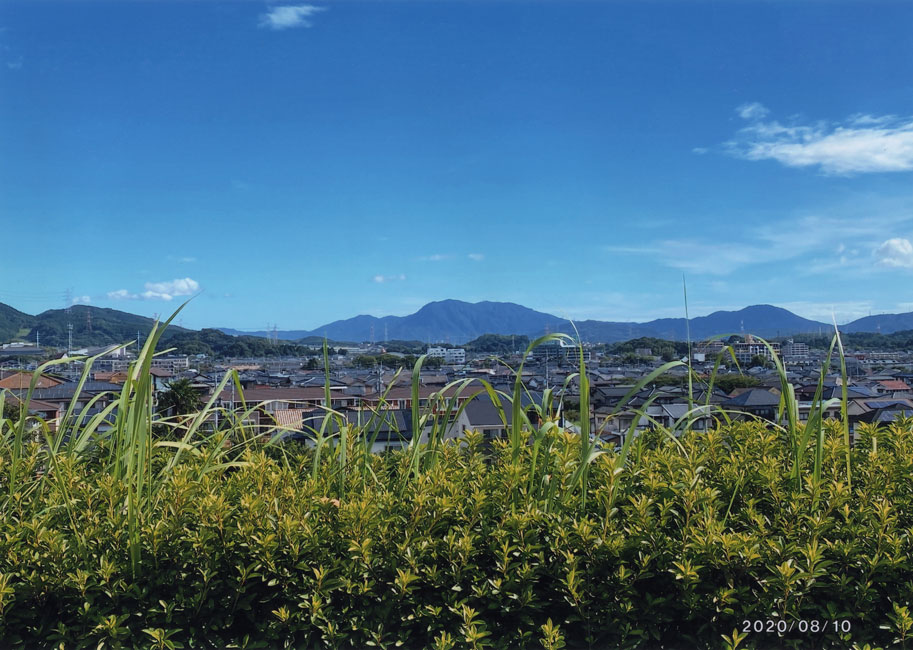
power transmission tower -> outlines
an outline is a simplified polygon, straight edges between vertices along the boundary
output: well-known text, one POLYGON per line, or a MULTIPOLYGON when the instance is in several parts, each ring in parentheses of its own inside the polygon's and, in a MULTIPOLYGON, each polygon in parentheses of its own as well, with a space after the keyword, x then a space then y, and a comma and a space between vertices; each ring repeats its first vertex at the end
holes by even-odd
POLYGON ((67 355, 71 354, 72 346, 72 324, 70 319, 71 315, 72 295, 72 289, 68 287, 65 291, 65 312, 67 323, 68 338, 67 351, 67 355))

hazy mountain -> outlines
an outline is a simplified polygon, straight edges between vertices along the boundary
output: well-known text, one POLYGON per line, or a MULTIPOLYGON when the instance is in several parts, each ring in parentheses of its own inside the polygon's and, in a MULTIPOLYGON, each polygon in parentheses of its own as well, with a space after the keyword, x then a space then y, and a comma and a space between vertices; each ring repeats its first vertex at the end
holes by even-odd
POLYGON ((858 319, 840 327, 841 331, 850 333, 861 332, 879 332, 883 334, 888 334, 900 331, 913 330, 913 312, 896 314, 884 314, 869 316, 858 319))
MULTIPOLYGON (((244 330, 240 330, 224 327, 220 327, 215 328, 226 334, 234 336, 249 336, 265 338, 271 338, 273 331, 261 330, 250 331, 244 330)), ((277 330, 276 334, 278 339, 289 341, 297 341, 308 336, 310 332, 306 330, 277 330)))
POLYGON ((488 333, 509 334, 543 333, 547 327, 554 331, 562 325, 568 325, 567 320, 511 303, 491 302, 468 303, 456 300, 445 300, 429 303, 413 314, 404 317, 390 316, 379 318, 363 315, 330 323, 311 331, 311 335, 324 335, 333 340, 348 340, 363 341, 370 340, 372 324, 374 341, 392 340, 448 341, 452 343, 462 343, 488 333))
MULTIPOLYGON (((802 333, 815 333, 833 328, 827 324, 803 318, 785 309, 769 305, 754 305, 735 311, 718 311, 706 316, 692 318, 690 322, 691 339, 695 340, 709 338, 716 335, 749 333, 766 338, 802 333)), ((686 323, 684 317, 675 319, 659 319, 643 324, 655 332, 655 337, 673 340, 683 340, 687 338, 686 323)))
MULTIPOLYGON (((415 313, 404 317, 390 316, 380 318, 364 315, 333 322, 306 333, 312 336, 325 336, 332 340, 370 341, 372 325, 375 342, 386 339, 414 339, 433 342, 440 341, 462 343, 485 334, 514 334, 538 337, 547 331, 573 333, 573 325, 566 319, 512 303, 490 302, 469 303, 456 300, 445 300, 427 304, 415 313)), ((768 305, 757 305, 734 311, 722 311, 691 319, 691 337, 696 340, 722 334, 752 333, 764 337, 823 331, 828 331, 828 324, 802 318, 784 309, 768 305)), ((614 342, 641 337, 652 337, 683 341, 687 335, 685 318, 672 319, 659 319, 643 323, 629 322, 581 321, 574 323, 583 341, 614 342)))

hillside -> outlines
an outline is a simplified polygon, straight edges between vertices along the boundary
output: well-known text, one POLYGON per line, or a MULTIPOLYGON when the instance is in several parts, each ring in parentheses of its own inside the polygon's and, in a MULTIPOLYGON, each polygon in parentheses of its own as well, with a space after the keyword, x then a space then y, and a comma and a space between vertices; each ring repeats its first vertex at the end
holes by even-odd
MULTIPOLYGON (((143 338, 150 332, 154 323, 153 319, 117 310, 84 305, 74 305, 70 310, 69 316, 64 309, 47 310, 34 317, 29 335, 29 340, 34 340, 36 328, 40 334, 40 340, 43 345, 62 347, 67 345, 67 323, 73 323, 73 347, 81 347, 123 343, 136 339, 138 334, 143 338)), ((189 331, 175 326, 169 326, 162 338, 166 341, 176 333, 189 331)))
POLYGON ((0 303, 0 342, 15 340, 25 338, 24 334, 33 327, 34 317, 19 311, 5 304, 0 303))
POLYGON ((882 314, 864 317, 856 320, 841 327, 841 330, 849 333, 866 332, 877 332, 883 334, 889 334, 909 330, 913 330, 913 312, 896 314, 882 314))

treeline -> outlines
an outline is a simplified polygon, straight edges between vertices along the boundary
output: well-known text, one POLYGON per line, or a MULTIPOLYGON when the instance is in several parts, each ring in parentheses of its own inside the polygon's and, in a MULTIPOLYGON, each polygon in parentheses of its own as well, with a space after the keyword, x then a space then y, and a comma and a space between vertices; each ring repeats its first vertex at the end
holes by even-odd
POLYGON ((203 354, 212 358, 247 357, 322 356, 322 348, 306 346, 282 341, 275 343, 261 337, 247 336, 233 336, 216 329, 205 329, 198 331, 188 331, 175 333, 166 340, 166 346, 176 348, 177 353, 187 355, 203 354))
POLYGON ((652 356, 660 357, 666 360, 670 360, 674 358, 679 358, 688 354, 688 344, 684 342, 672 341, 651 337, 641 337, 627 341, 606 346, 605 350, 608 354, 625 355, 636 355, 637 349, 650 349, 652 356))
MULTIPOLYGON (((412 354, 406 355, 402 355, 385 353, 377 355, 360 355, 355 357, 352 361, 353 365, 358 368, 374 368, 380 366, 387 368, 413 368, 418 357, 412 354)), ((423 364, 422 368, 439 368, 443 365, 443 360, 439 358, 426 358, 423 364)))
POLYGON ((529 337, 525 335, 511 335, 485 334, 467 343, 463 347, 467 352, 487 354, 508 355, 518 351, 521 352, 525 351, 529 345, 530 341, 529 337))
MULTIPOLYGON (((845 348, 859 350, 879 350, 890 351, 913 350, 913 330, 905 330, 888 334, 860 332, 856 333, 841 333, 842 342, 845 348)), ((802 334, 791 337, 795 342, 801 342, 806 344, 811 348, 827 350, 829 348, 833 335, 802 334)))

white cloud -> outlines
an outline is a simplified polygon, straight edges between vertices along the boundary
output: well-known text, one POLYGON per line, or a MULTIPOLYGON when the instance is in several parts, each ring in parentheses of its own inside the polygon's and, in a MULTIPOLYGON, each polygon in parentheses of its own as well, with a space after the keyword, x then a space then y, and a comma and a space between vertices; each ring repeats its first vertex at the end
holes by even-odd
POLYGON ((913 268, 913 244, 907 238, 892 238, 883 242, 874 252, 879 264, 890 267, 913 268))
POLYGON ((386 276, 382 275, 375 275, 372 280, 376 283, 383 283, 395 281, 404 281, 406 278, 405 274, 401 274, 397 275, 386 276))
POLYGON ((158 299, 169 301, 174 297, 190 295, 199 290, 199 285, 195 280, 189 278, 177 279, 167 282, 159 282, 145 283, 144 287, 146 290, 141 296, 146 299, 158 299))
POLYGON ((752 102, 743 104, 737 107, 736 111, 741 118, 747 120, 761 120, 769 114, 769 109, 757 102, 752 102))
POLYGON ((426 262, 437 262, 446 260, 452 258, 452 255, 436 253, 428 256, 419 257, 417 261, 426 262))
POLYGON ((324 9, 313 5, 303 5, 286 5, 273 7, 266 13, 261 15, 259 25, 262 27, 274 30, 281 30, 299 27, 309 27, 313 24, 307 19, 324 9))
POLYGON ((71 305, 82 304, 86 304, 86 305, 91 303, 91 297, 88 295, 84 295, 80 296, 74 296, 71 300, 71 305))
POLYGON ((107 292, 107 298, 114 300, 134 300, 138 299, 171 301, 174 297, 191 295, 199 290, 200 284, 196 281, 188 277, 167 282, 147 282, 144 286, 145 291, 139 294, 132 293, 126 289, 107 292))
POLYGON ((467 257, 471 260, 476 262, 483 261, 485 256, 483 255, 485 254, 477 253, 470 253, 467 257))
POLYGON ((796 123, 785 125, 777 121, 763 121, 767 111, 759 104, 746 104, 736 109, 740 116, 752 122, 737 132, 734 138, 724 144, 731 154, 749 160, 775 160, 788 167, 819 167, 824 173, 845 175, 859 173, 913 171, 913 117, 901 118, 894 116, 855 115, 843 122, 819 122, 811 124, 796 123))
POLYGON ((709 149, 705 147, 695 147, 692 149, 692 153, 699 155, 703 155, 708 153, 709 149))

